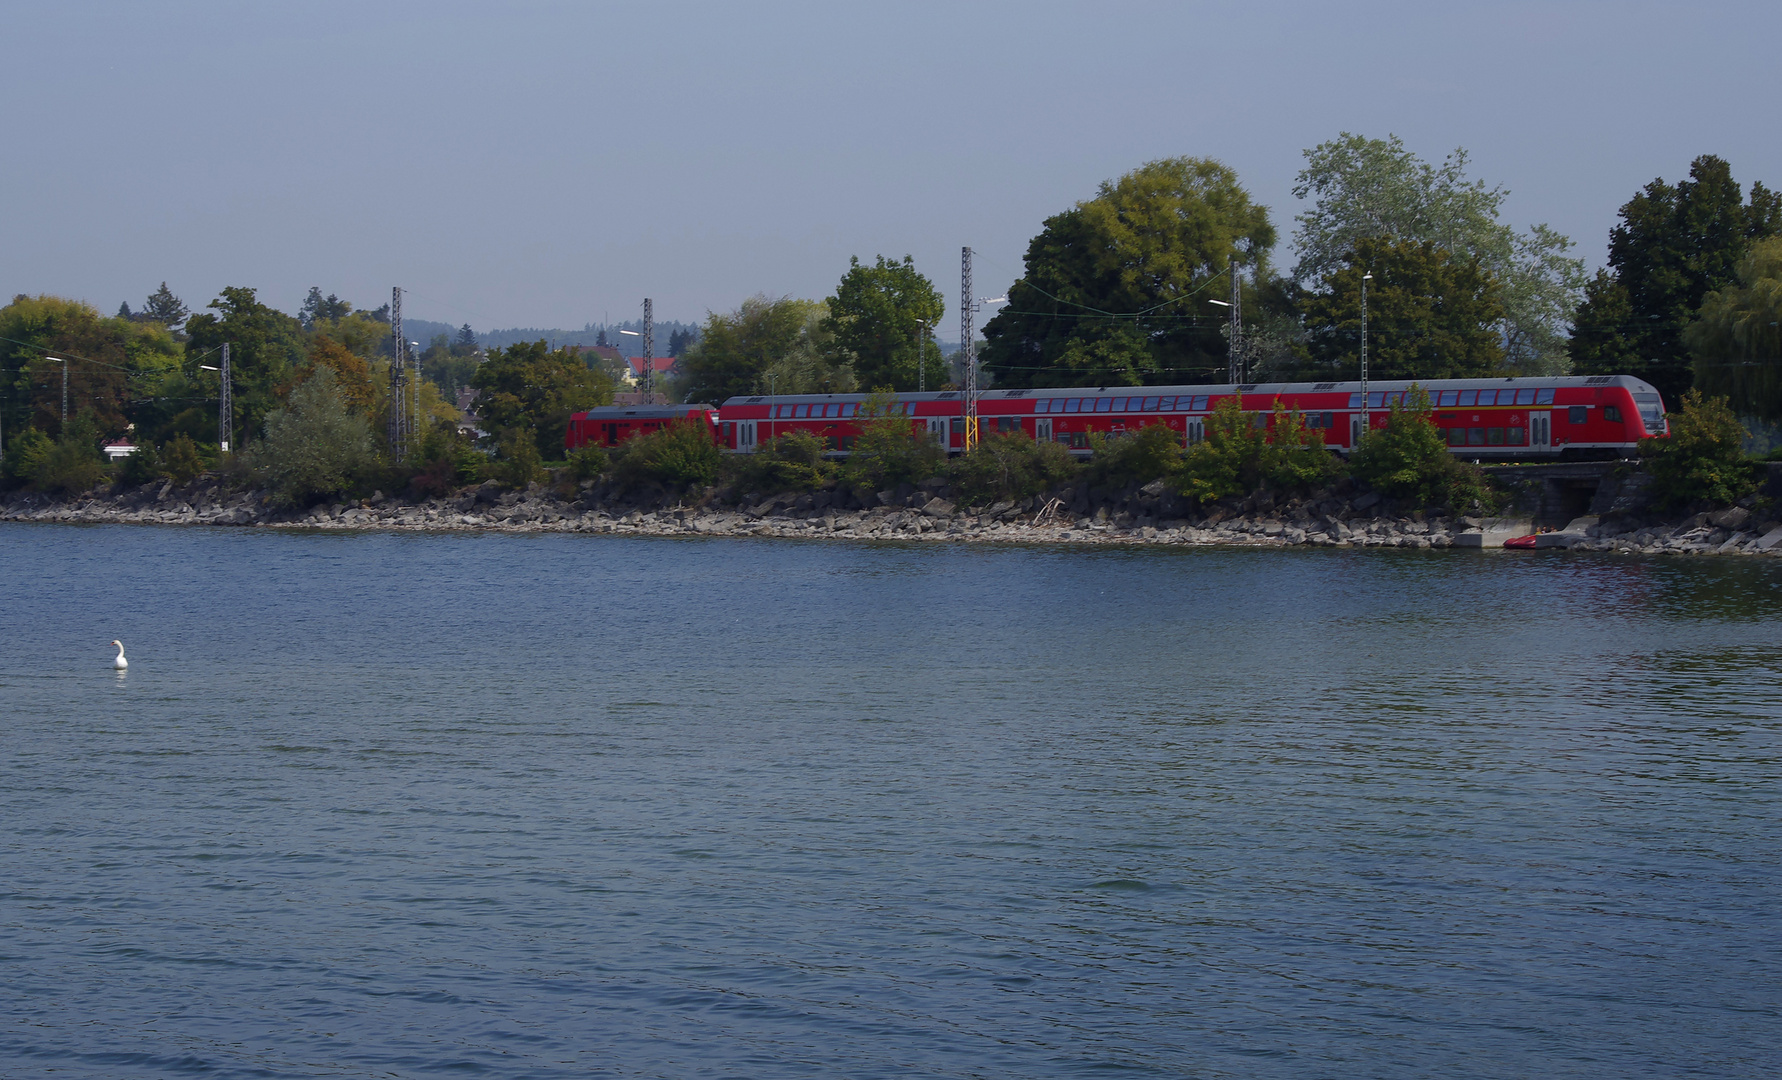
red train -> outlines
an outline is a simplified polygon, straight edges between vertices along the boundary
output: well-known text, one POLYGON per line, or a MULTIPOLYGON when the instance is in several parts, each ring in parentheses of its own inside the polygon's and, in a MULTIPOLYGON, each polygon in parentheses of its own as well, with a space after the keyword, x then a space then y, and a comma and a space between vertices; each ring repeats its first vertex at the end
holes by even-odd
POLYGON ((677 421, 693 422, 709 428, 715 440, 717 435, 718 410, 709 404, 692 405, 606 406, 572 414, 565 435, 565 449, 572 451, 587 446, 614 447, 634 436, 659 429, 677 421))
MULTIPOLYGON (((1244 410, 1268 424, 1276 402, 1305 415, 1309 427, 1322 430, 1327 447, 1345 454, 1353 448, 1368 413, 1374 428, 1386 426, 1388 411, 1414 384, 1407 381, 1371 382, 1365 404, 1359 382, 990 390, 979 396, 980 433, 1014 432, 1063 444, 1086 455, 1092 431, 1114 436, 1151 424, 1164 424, 1190 444, 1204 437, 1206 419, 1219 402, 1237 395, 1244 410)), ((1416 384, 1429 393, 1435 422, 1456 454, 1475 459, 1602 458, 1634 455, 1640 438, 1668 433, 1663 402, 1653 386, 1629 376, 1564 376, 1487 379, 1433 380, 1416 384)), ((573 414, 565 440, 567 450, 586 445, 610 446, 678 420, 706 425, 720 447, 746 454, 779 435, 800 429, 826 439, 832 452, 847 453, 859 431, 859 412, 867 394, 734 396, 718 410, 709 405, 604 407, 573 414)), ((891 410, 956 453, 964 449, 963 395, 957 391, 891 395, 887 400, 891 410)))
MULTIPOLYGON (((1365 404, 1360 382, 989 390, 979 396, 980 433, 1019 432, 1032 438, 1058 441, 1086 454, 1090 432, 1118 435, 1148 424, 1165 424, 1190 444, 1204 437, 1206 417, 1221 400, 1237 395, 1243 408, 1266 424, 1276 402, 1305 415, 1309 426, 1323 431, 1327 446, 1345 454, 1354 447, 1367 412, 1375 429, 1386 425, 1388 409, 1414 385, 1408 381, 1371 382, 1365 404)), ((1477 459, 1598 458, 1633 455, 1640 438, 1669 431, 1660 395, 1651 385, 1629 376, 1564 376, 1485 379, 1432 380, 1415 383, 1430 394, 1434 419, 1456 454, 1477 459)), ((858 411, 866 395, 735 396, 720 407, 719 442, 728 449, 746 453, 787 431, 804 430, 828 439, 833 450, 845 453, 858 433, 858 411)), ((956 452, 964 449, 963 401, 958 391, 892 395, 891 408, 956 452)))

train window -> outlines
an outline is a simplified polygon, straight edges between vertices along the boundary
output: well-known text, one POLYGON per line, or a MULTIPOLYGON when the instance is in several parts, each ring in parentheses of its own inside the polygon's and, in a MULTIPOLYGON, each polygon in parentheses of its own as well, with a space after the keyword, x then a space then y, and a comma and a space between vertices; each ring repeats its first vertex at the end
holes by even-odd
POLYGON ((1372 392, 1368 394, 1368 400, 1367 407, 1371 409, 1381 408, 1384 404, 1385 395, 1384 392, 1372 392))
POLYGON ((858 411, 858 403, 844 403, 841 414, 844 418, 856 416, 858 411))
POLYGON ((1386 404, 1388 407, 1402 404, 1404 395, 1403 392, 1392 392, 1387 395, 1386 404))
POLYGON ((1566 409, 1566 418, 1569 423, 1582 425, 1587 422, 1587 407, 1581 406, 1573 406, 1566 409))
POLYGON ((1536 398, 1535 403, 1538 405, 1551 405, 1554 401, 1555 389, 1550 387, 1548 388, 1539 388, 1536 392, 1536 398))
POLYGON ((1319 420, 1318 426, 1323 429, 1330 429, 1334 427, 1334 413, 1327 411, 1318 414, 1319 420))
POLYGON ((1504 445, 1505 441, 1505 429, 1501 427, 1493 427, 1486 429, 1487 437, 1487 445, 1498 446, 1504 445))
POLYGON ((1616 406, 1604 406, 1603 411, 1605 420, 1618 423, 1622 421, 1622 417, 1620 409, 1616 406))
POLYGON ((1508 441, 1509 445, 1514 445, 1519 446, 1527 444, 1527 429, 1523 427, 1512 427, 1507 429, 1508 441))
POLYGON ((1533 388, 1521 388, 1516 391, 1516 399, 1515 404, 1520 405, 1528 405, 1535 404, 1536 390, 1533 388))
POLYGON ((1444 429, 1445 439, 1448 445, 1453 446, 1465 445, 1466 439, 1466 429, 1455 427, 1444 429))
POLYGON ((806 405, 799 405, 795 407, 794 418, 808 418, 810 413, 810 406, 806 405))
POLYGON ((1467 428, 1467 445, 1472 446, 1481 446, 1486 445, 1486 429, 1478 427, 1467 428))
POLYGON ((1267 427, 1269 420, 1269 414, 1259 412, 1251 414, 1252 418, 1251 426, 1256 429, 1263 429, 1267 427))
POLYGON ((1080 411, 1084 399, 1066 399, 1064 412, 1069 413, 1076 413, 1080 411))
POLYGON ((1157 397, 1149 397, 1144 399, 1143 404, 1143 411, 1152 412, 1159 411, 1159 406, 1162 399, 1157 397))
MULTIPOLYGON (((1208 407, 1208 396, 1195 396, 1192 401, 1191 411, 1205 411, 1208 407)), ((1180 401, 1183 399, 1178 399, 1178 408, 1180 408, 1180 401)))
POLYGON ((1362 395, 1358 393, 1352 393, 1347 407, 1350 409, 1358 409, 1363 407, 1363 402, 1362 395))
POLYGON ((1456 405, 1458 395, 1457 391, 1449 390, 1440 392, 1439 398, 1438 407, 1452 407, 1456 405))
POLYGON ((996 429, 999 433, 1004 433, 1019 432, 1021 429, 1021 422, 1019 418, 1011 417, 1001 417, 997 418, 996 429))
POLYGON ((840 414, 840 404, 828 404, 823 407, 823 416, 826 418, 838 418, 840 414))
POLYGON ((1471 406, 1475 404, 1478 395, 1478 391, 1468 390, 1458 392, 1458 400, 1456 404, 1461 407, 1471 406))
POLYGON ((1099 398, 1095 399, 1094 412, 1101 413, 1109 412, 1112 400, 1109 398, 1099 398))

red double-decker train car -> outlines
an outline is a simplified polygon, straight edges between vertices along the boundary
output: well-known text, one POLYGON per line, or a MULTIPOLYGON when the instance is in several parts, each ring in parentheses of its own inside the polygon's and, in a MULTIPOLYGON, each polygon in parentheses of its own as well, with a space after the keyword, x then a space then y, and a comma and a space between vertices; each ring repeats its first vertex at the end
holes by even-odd
MULTIPOLYGON (((1327 447, 1344 454, 1352 450, 1365 425, 1384 427, 1391 407, 1416 385, 1429 393, 1433 419, 1455 455, 1478 459, 1603 458, 1633 455, 1641 438, 1668 432, 1662 399, 1653 386, 1629 376, 1565 376, 1482 379, 1370 382, 1365 402, 1360 382, 991 390, 979 396, 980 434, 1013 433, 1064 443, 1075 452, 1087 454, 1091 432, 1114 437, 1150 424, 1165 424, 1189 445, 1203 438, 1208 415, 1224 400, 1234 397, 1261 424, 1268 424, 1276 403, 1305 415, 1308 426, 1322 431, 1327 447)), ((859 432, 859 411, 867 395, 735 396, 720 407, 719 445, 744 454, 789 431, 807 431, 828 440, 832 452, 846 453, 859 432)), ((890 396, 891 412, 908 417, 913 431, 926 432, 954 453, 965 447, 962 393, 946 391, 890 396)))
POLYGON ((572 414, 565 435, 565 451, 573 451, 586 446, 613 447, 636 435, 658 430, 678 421, 699 424, 716 440, 718 429, 718 410, 710 404, 607 406, 572 414))

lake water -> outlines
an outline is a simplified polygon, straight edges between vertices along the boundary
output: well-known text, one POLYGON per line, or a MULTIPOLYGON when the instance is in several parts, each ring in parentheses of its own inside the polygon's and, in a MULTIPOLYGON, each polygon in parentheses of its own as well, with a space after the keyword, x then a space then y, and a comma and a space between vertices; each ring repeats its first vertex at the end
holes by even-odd
POLYGON ((1009 548, 566 536, 302 534, 226 530, 0 525, 0 1076, 992 1077, 1760 1077, 1781 1071, 1782 562, 1467 552, 1009 548), (128 675, 110 671, 112 637, 129 645, 128 675))

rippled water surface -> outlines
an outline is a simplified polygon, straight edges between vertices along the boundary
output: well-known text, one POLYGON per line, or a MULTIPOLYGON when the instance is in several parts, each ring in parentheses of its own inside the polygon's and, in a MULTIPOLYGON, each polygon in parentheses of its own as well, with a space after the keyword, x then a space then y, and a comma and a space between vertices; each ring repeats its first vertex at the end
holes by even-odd
POLYGON ((1110 1073, 1207 1077, 1761 1077, 1782 1071, 1779 757, 1782 753, 1782 564, 1525 553, 1014 549, 556 536, 303 535, 220 530, 0 525, 0 1076, 1028 1077, 1110 1073), (127 677, 110 671, 111 637, 130 646, 127 677))

